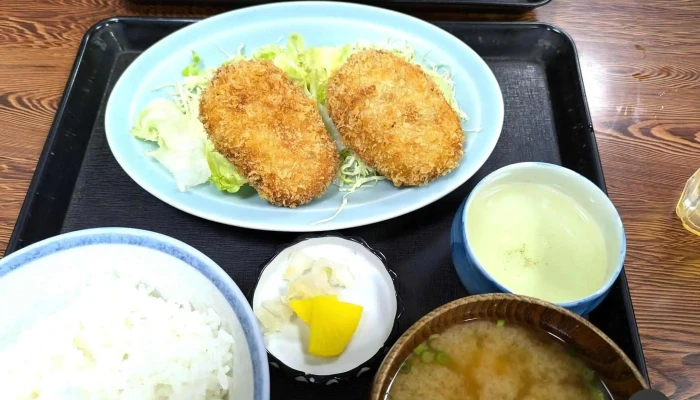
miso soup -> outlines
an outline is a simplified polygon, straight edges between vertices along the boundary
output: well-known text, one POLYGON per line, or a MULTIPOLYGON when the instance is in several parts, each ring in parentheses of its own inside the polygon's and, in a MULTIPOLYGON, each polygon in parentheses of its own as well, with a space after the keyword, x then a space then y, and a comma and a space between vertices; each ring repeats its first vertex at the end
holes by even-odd
POLYGON ((595 400, 612 399, 600 381, 589 368, 555 338, 537 333, 522 327, 498 322, 478 320, 467 322, 450 327, 440 335, 434 335, 415 349, 413 353, 403 364, 391 384, 387 398, 393 400, 595 400))

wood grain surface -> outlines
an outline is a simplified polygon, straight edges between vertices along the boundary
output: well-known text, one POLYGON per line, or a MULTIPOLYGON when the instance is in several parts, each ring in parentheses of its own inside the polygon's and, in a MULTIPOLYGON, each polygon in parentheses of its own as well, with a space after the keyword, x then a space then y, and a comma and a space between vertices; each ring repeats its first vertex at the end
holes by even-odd
MULTIPOLYGON (((443 13, 429 17, 444 19, 544 21, 558 25, 573 37, 577 45, 609 193, 620 212, 627 230, 628 248, 626 267, 652 385, 674 399, 700 399, 700 238, 685 231, 674 214, 675 204, 686 180, 700 164, 700 0, 553 0, 549 5, 525 15, 487 15, 443 13)), ((104 18, 122 15, 205 16, 225 11, 223 7, 161 6, 134 5, 124 0, 1 0, 0 5, 0 250, 6 247, 82 36, 91 25, 104 18)))

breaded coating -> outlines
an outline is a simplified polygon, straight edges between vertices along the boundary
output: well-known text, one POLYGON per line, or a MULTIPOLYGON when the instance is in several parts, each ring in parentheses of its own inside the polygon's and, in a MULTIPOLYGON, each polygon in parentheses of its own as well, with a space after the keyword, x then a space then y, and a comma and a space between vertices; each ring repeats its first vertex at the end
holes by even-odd
POLYGON ((307 203, 324 194, 334 177, 339 165, 339 158, 336 146, 325 127, 314 100, 309 97, 269 60, 240 61, 220 67, 206 87, 202 95, 199 108, 200 118, 217 151, 231 161, 248 180, 249 184, 255 188, 261 197, 278 206, 294 207, 307 203))
POLYGON ((327 105, 329 114, 339 132, 341 141, 358 155, 364 161, 390 180, 397 186, 410 186, 423 185, 457 167, 463 154, 464 133, 458 116, 432 79, 417 65, 412 64, 389 52, 377 50, 362 50, 352 55, 344 65, 330 77, 327 92, 327 105))

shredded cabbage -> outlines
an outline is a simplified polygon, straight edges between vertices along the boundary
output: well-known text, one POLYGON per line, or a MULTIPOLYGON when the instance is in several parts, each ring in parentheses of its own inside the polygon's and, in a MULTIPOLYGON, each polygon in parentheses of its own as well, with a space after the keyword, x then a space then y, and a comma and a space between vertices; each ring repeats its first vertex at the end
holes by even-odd
POLYGON ((341 160, 340 167, 337 174, 336 183, 340 192, 345 192, 342 198, 341 204, 334 214, 327 218, 311 223, 314 225, 325 223, 335 219, 342 211, 347 204, 349 195, 361 188, 376 186, 377 182, 387 179, 377 173, 377 171, 366 164, 347 148, 340 151, 341 160))
MULTIPOLYGON (((191 63, 182 70, 183 80, 165 87, 173 89, 169 99, 155 99, 139 115, 131 132, 135 137, 157 143, 160 148, 148 154, 154 157, 172 173, 180 191, 209 181, 219 190, 235 194, 247 181, 224 156, 216 152, 198 117, 199 103, 202 91, 215 72, 214 68, 205 69, 201 58, 193 51, 191 63)), ((325 109, 327 83, 332 73, 343 65, 352 54, 362 49, 372 48, 390 51, 409 62, 420 65, 428 76, 433 79, 461 120, 465 121, 469 118, 460 108, 455 98, 454 84, 449 68, 444 65, 432 65, 426 62, 424 55, 419 59, 414 49, 406 43, 389 42, 385 45, 361 44, 306 48, 301 34, 291 34, 283 47, 276 43, 257 48, 250 57, 245 55, 243 44, 233 57, 221 49, 227 56, 226 64, 245 59, 262 59, 271 61, 284 72, 318 103, 321 114, 332 135, 337 139, 337 132, 325 109)), ((374 186, 384 178, 339 142, 341 162, 335 181, 339 191, 344 193, 341 204, 335 214, 314 224, 324 223, 334 219, 344 208, 348 201, 348 196, 361 188, 374 186)))

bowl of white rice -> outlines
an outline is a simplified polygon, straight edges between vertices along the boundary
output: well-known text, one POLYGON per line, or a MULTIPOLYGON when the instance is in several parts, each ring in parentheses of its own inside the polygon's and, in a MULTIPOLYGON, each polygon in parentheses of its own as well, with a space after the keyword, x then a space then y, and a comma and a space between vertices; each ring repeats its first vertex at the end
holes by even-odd
POLYGON ((45 399, 228 400, 269 400, 269 375, 266 352, 256 320, 245 297, 229 276, 213 261, 197 250, 172 238, 147 231, 123 228, 99 228, 68 233, 39 242, 0 259, 0 386, 3 400, 45 399))

